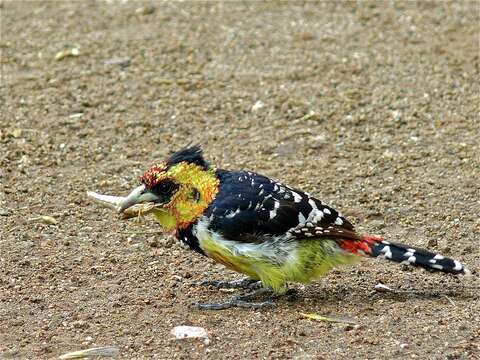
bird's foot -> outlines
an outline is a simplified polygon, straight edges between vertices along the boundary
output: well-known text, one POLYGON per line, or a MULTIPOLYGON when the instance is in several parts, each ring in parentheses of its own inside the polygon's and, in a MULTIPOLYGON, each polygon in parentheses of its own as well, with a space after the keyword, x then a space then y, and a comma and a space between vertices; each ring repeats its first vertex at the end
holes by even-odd
POLYGON ((205 310, 221 310, 236 307, 255 309, 259 309, 269 307, 273 307, 277 304, 271 300, 260 302, 252 302, 250 301, 259 295, 264 294, 272 295, 272 290, 268 288, 259 288, 249 293, 236 295, 226 301, 218 303, 196 303, 195 306, 200 309, 205 310))
POLYGON ((215 287, 219 289, 223 288, 230 289, 238 289, 236 288, 244 289, 248 289, 252 290, 261 288, 261 282, 258 280, 249 278, 240 279, 229 281, 224 281, 208 280, 198 283, 199 286, 211 286, 215 287))

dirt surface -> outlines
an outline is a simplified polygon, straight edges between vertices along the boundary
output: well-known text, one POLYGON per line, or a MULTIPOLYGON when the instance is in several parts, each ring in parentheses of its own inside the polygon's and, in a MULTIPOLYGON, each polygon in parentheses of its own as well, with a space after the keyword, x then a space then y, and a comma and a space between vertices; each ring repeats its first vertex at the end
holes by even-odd
POLYGON ((480 237, 479 2, 357 3, 312 2, 148 3, 113 1, 43 2, 1 1, 0 238, 0 359, 55 358, 68 351, 97 346, 119 346, 121 358, 185 358, 404 359, 480 359, 479 242, 480 237), (153 163, 186 144, 202 143, 208 158, 221 167, 255 170, 306 190, 339 209, 363 231, 384 235, 389 239, 435 250, 459 259, 474 271, 470 279, 409 269, 383 261, 366 259, 356 266, 336 269, 323 279, 307 286, 291 285, 299 291, 297 300, 281 299, 276 308, 258 311, 237 309, 214 312, 196 310, 191 303, 220 300, 232 294, 194 285, 203 279, 232 279, 239 276, 179 246, 173 239, 160 233, 152 218, 121 222, 113 212, 99 207, 84 196, 87 190, 124 195, 136 184, 137 176, 153 163), (171 329, 178 325, 203 326, 210 334, 209 345, 200 340, 172 340, 171 329), (317 322, 302 317, 301 313, 315 313, 352 319, 357 325, 317 322), (373 288, 380 281, 401 293, 378 293, 373 288))

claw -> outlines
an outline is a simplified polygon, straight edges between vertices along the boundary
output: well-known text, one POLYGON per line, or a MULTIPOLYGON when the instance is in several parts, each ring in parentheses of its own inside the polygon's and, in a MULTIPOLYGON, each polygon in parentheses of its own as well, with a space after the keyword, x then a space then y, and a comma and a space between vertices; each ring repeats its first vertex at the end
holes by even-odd
POLYGON ((206 304, 198 303, 193 304, 199 309, 206 310, 221 310, 236 307, 255 309, 259 309, 268 307, 272 307, 276 306, 275 302, 269 300, 262 302, 251 302, 249 301, 261 294, 267 293, 271 295, 272 294, 272 290, 268 288, 259 288, 249 293, 237 295, 224 302, 216 303, 204 303, 206 304))

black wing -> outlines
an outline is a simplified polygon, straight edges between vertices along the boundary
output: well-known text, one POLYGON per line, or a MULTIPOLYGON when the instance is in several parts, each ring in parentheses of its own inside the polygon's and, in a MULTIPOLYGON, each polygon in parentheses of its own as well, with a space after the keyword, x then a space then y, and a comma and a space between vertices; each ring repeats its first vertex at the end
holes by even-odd
POLYGON ((356 234, 351 223, 335 210, 304 192, 297 190, 258 174, 250 172, 217 170, 217 174, 220 180, 220 189, 216 198, 209 207, 205 215, 211 219, 209 229, 222 234, 226 239, 245 242, 261 242, 265 239, 272 236, 288 235, 299 238, 318 237, 331 237, 357 238, 356 234))

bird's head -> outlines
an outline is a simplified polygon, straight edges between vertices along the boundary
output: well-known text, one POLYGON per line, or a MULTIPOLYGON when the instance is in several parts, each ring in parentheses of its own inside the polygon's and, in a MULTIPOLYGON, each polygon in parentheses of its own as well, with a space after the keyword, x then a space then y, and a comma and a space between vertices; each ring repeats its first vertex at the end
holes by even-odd
POLYGON ((144 173, 140 178, 141 185, 132 190, 120 205, 119 211, 122 212, 136 204, 151 202, 156 203, 153 212, 157 219, 166 230, 180 229, 186 227, 199 218, 214 199, 218 191, 219 181, 215 174, 215 169, 205 161, 200 147, 195 146, 180 150, 172 155, 166 160, 153 166, 144 173))

